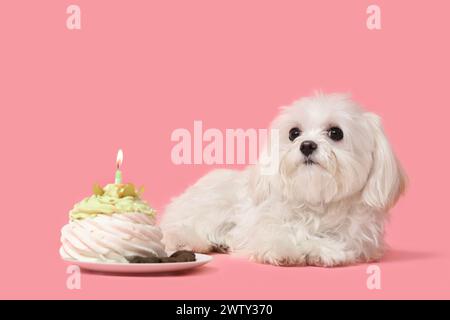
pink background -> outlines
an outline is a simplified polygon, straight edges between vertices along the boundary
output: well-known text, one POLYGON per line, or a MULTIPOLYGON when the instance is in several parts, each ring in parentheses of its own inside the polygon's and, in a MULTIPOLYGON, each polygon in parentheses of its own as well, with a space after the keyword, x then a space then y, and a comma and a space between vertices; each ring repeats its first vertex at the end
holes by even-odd
POLYGON ((0 2, 0 128, 1 150, 0 298, 390 298, 450 298, 450 242, 448 202, 449 160, 449 100, 448 85, 450 68, 448 39, 450 3, 446 0, 438 1, 322 1, 197 0, 139 1, 27 1, 9 0, 0 2), (203 120, 205 128, 264 128, 276 114, 277 108, 315 90, 351 92, 360 103, 383 117, 387 133, 410 178, 410 189, 393 210, 387 238, 393 249, 379 265, 382 271, 382 291, 371 291, 366 288, 366 265, 330 269, 310 268, 283 268, 256 264, 218 255, 213 263, 190 274, 165 277, 118 277, 84 274, 80 291, 66 290, 66 269, 58 255, 60 227, 68 220, 67 213, 73 204, 90 194, 93 182, 107 183, 113 180, 116 151, 121 147, 125 151, 124 180, 146 185, 146 198, 161 212, 170 199, 213 167, 207 166, 174 166, 170 159, 170 133, 177 128, 192 128, 194 120, 203 120), (373 2, 382 7, 382 31, 369 31, 366 27, 366 7, 373 2), (69 31, 66 27, 66 7, 73 3, 80 5, 82 12, 82 31, 69 31))

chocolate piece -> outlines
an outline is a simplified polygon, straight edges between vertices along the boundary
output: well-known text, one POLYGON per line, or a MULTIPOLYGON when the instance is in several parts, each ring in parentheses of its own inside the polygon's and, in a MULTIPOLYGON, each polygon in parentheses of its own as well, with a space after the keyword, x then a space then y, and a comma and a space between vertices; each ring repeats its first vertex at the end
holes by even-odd
POLYGON ((185 250, 181 250, 173 253, 170 257, 166 257, 160 258, 162 264, 163 263, 171 263, 184 262, 188 262, 195 261, 195 255, 193 252, 185 250))
POLYGON ((182 250, 174 252, 174 253, 169 257, 174 258, 178 261, 176 262, 189 262, 194 261, 196 260, 195 255, 192 251, 182 250))
POLYGON ((126 257, 127 261, 130 263, 136 263, 140 264, 145 263, 160 263, 161 261, 161 259, 155 256, 146 257, 136 256, 132 256, 130 257, 126 257))
POLYGON ((127 261, 130 263, 166 263, 189 262, 196 261, 195 255, 193 252, 185 250, 175 251, 170 257, 158 257, 154 255, 152 256, 147 257, 135 256, 126 257, 127 261))

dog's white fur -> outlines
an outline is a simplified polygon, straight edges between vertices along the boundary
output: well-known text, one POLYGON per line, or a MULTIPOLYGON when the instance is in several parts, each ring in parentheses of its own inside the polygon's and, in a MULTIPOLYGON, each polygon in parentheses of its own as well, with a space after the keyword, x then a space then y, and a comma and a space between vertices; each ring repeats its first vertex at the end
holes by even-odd
POLYGON ((323 95, 319 93, 312 97, 302 99, 283 109, 271 126, 280 132, 280 158, 277 175, 261 175, 260 165, 249 166, 245 171, 216 170, 202 178, 168 206, 161 223, 167 248, 171 250, 188 249, 200 252, 221 250, 246 256, 255 261, 277 265, 302 265, 333 266, 378 260, 384 252, 384 224, 388 210, 396 201, 404 189, 406 177, 385 136, 378 116, 364 111, 346 95, 338 94, 323 95), (305 164, 305 157, 299 150, 301 141, 312 140, 319 146, 310 158, 317 164, 305 164), (342 141, 332 141, 326 131, 332 126, 339 126, 345 133, 342 141), (303 133, 292 142, 289 138, 289 130, 294 127, 299 127, 303 133))

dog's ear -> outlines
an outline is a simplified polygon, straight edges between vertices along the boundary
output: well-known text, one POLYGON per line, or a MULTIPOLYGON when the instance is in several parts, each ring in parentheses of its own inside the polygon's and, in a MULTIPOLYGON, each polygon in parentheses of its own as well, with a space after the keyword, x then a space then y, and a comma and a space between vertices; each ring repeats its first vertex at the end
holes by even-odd
POLYGON ((407 178, 386 137, 383 130, 380 118, 376 115, 372 113, 365 113, 364 116, 368 127, 374 137, 374 148, 372 154, 372 167, 365 187, 362 194, 363 200, 366 204, 372 207, 385 210, 389 209, 396 202, 398 198, 405 190, 407 178))
POLYGON ((249 191, 252 197, 254 204, 257 205, 268 198, 276 185, 277 177, 279 176, 280 156, 280 134, 279 129, 277 129, 272 126, 266 137, 261 137, 259 148, 260 151, 257 163, 249 168, 249 191))
POLYGON ((264 201, 264 200, 268 198, 271 192, 270 180, 270 176, 263 174, 260 164, 256 164, 248 168, 249 180, 249 191, 252 198, 254 204, 257 205, 264 201))

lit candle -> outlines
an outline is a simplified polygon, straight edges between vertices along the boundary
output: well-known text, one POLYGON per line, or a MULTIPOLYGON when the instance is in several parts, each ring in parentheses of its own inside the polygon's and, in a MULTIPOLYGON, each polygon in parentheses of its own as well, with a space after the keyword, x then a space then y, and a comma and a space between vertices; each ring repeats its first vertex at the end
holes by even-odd
POLYGON ((123 152, 120 148, 117 154, 116 167, 115 180, 115 184, 121 184, 122 182, 122 174, 120 170, 123 160, 123 152))

